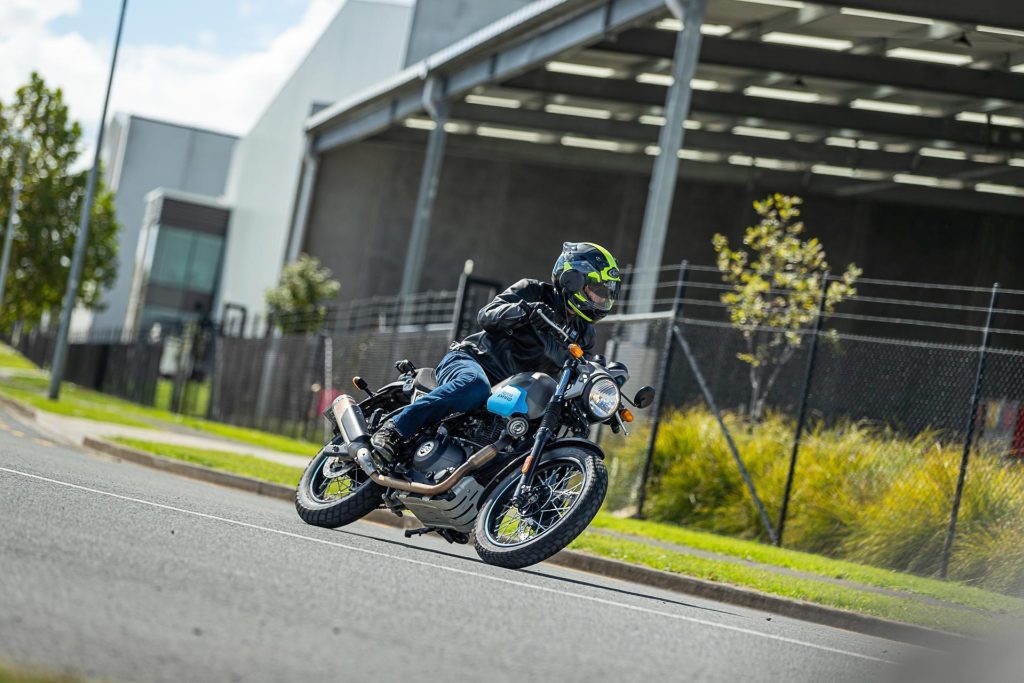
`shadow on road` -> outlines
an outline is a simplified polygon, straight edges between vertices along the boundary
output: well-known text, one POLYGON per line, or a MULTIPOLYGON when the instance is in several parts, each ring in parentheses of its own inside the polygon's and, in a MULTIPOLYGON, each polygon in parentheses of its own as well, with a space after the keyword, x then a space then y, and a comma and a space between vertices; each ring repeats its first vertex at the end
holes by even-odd
MULTIPOLYGON (((742 616, 737 613, 647 594, 623 589, 583 580, 575 579, 535 570, 522 569, 518 573, 541 577, 563 583, 588 587, 617 594, 655 601, 661 604, 668 604, 691 608, 698 610, 733 616, 742 616)), ((414 550, 452 558, 470 564, 480 566, 488 566, 476 557, 471 557, 430 547, 358 532, 350 530, 336 529, 336 533, 354 536, 414 550)))

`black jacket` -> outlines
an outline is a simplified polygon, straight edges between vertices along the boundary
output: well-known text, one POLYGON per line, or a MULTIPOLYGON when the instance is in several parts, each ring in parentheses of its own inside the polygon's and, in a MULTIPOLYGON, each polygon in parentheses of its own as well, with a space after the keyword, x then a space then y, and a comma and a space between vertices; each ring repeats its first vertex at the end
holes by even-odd
MULTIPOLYGON (((483 330, 466 338, 458 347, 474 355, 493 385, 517 373, 539 371, 554 375, 560 370, 568 356, 564 342, 542 322, 534 326, 528 320, 530 311, 526 304, 540 302, 547 304, 555 314, 554 320, 564 327, 566 323, 565 305, 553 284, 524 278, 499 295, 479 312, 478 321, 483 330)), ((568 325, 576 337, 575 341, 588 353, 593 346, 595 335, 594 326, 573 315, 568 325)))

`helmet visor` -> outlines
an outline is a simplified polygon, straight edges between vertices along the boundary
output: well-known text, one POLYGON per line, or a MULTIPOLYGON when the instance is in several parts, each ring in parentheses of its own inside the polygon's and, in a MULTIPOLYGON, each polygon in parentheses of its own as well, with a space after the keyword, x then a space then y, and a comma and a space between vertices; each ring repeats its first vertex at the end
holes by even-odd
POLYGON ((583 290, 583 295, 592 306, 596 310, 607 312, 611 310, 617 298, 619 283, 614 281, 605 283, 595 282, 588 280, 585 284, 583 290))

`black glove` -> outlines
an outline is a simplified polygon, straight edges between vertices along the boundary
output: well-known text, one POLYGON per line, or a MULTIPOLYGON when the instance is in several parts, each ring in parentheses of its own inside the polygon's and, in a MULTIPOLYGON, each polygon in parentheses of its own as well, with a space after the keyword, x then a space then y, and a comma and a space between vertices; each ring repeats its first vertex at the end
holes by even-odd
POLYGON ((557 323, 556 315, 551 307, 542 302, 535 302, 525 305, 528 311, 527 318, 532 325, 545 329, 549 329, 550 325, 542 319, 542 315, 551 321, 557 323))

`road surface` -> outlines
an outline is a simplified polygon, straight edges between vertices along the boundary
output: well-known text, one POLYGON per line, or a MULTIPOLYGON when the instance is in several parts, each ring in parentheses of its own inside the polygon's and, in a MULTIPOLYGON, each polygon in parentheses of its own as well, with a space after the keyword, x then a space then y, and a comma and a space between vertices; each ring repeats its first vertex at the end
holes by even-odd
POLYGON ((518 572, 483 565, 469 549, 427 537, 407 542, 396 529, 361 523, 340 531, 304 526, 289 503, 180 478, 60 444, 0 411, 0 661, 115 681, 398 681, 402 679, 464 681, 859 681, 887 676, 915 647, 545 565, 518 572))

